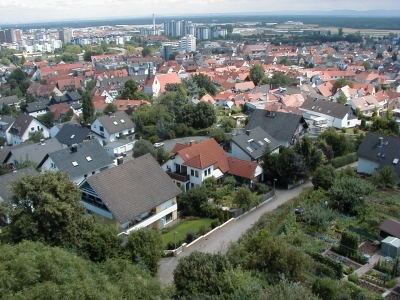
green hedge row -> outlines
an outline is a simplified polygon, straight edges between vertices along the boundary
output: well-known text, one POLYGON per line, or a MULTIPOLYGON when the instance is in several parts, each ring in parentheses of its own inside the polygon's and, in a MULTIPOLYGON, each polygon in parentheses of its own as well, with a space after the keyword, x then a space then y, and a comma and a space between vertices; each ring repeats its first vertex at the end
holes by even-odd
POLYGON ((349 153, 343 156, 337 157, 333 159, 332 160, 332 166, 335 168, 339 168, 357 161, 357 157, 355 152, 351 152, 353 153, 349 153))
POLYGON ((339 280, 343 278, 343 264, 329 257, 323 255, 319 253, 310 252, 306 253, 309 254, 312 258, 321 263, 324 264, 330 268, 335 272, 335 279, 339 279, 339 280))

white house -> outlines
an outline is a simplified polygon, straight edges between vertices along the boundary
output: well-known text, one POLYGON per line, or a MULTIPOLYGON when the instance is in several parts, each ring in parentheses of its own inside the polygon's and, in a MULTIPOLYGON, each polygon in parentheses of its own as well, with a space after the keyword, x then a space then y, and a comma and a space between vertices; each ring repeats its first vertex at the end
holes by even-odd
MULTIPOLYGON (((2 115, 4 116, 0 116, 0 137, 5 139, 5 144, 8 145, 12 144, 11 138, 11 134, 9 132, 10 127, 11 127, 15 120, 16 119, 10 116, 2 115)), ((5 145, 0 145, 0 146, 4 146, 5 145)))
POLYGON ((34 117, 24 114, 20 114, 16 119, 14 123, 7 132, 11 135, 11 145, 17 145, 27 140, 36 134, 41 134, 44 138, 48 138, 50 135, 49 129, 36 119, 34 117))

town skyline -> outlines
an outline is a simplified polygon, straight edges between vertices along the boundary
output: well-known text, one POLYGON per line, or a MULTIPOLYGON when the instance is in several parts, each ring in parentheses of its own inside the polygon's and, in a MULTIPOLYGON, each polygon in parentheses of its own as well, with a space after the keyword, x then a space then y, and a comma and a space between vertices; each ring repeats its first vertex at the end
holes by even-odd
POLYGON ((22 0, 15 0, 5 3, 0 3, 0 8, 2 12, 2 24, 33 23, 72 20, 85 20, 107 18, 144 17, 154 15, 161 17, 200 14, 216 14, 260 13, 271 14, 277 13, 288 14, 327 13, 337 10, 351 10, 359 12, 387 9, 398 7, 395 0, 376 1, 370 0, 363 1, 361 8, 358 1, 353 1, 337 0, 333 7, 331 1, 301 0, 297 1, 287 0, 283 0, 278 3, 270 1, 251 0, 246 2, 235 0, 231 1, 225 0, 207 0, 197 1, 167 0, 163 1, 157 0, 152 0, 140 3, 140 8, 137 9, 138 2, 135 0, 110 0, 99 3, 93 0, 73 1, 66 2, 58 1, 38 0, 34 2, 29 2, 22 0))

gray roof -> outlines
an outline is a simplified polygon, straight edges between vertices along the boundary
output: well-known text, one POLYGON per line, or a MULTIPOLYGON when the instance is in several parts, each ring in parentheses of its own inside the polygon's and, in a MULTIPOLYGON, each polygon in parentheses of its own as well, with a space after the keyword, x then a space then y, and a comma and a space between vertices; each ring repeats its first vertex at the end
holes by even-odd
POLYGON ((388 218, 383 221, 379 227, 380 230, 385 232, 390 235, 394 237, 400 238, 400 222, 397 220, 392 219, 388 218))
POLYGON ((144 85, 148 76, 146 75, 138 75, 134 76, 125 77, 111 78, 106 78, 101 81, 100 86, 105 87, 107 87, 113 85, 117 91, 121 91, 125 89, 124 85, 126 81, 130 80, 134 80, 137 84, 144 85))
POLYGON ((15 120, 16 119, 10 116, 4 115, 0 115, 0 131, 2 132, 6 132, 13 123, 15 120))
POLYGON ((0 106, 4 105, 2 104, 10 105, 14 104, 18 104, 20 101, 17 96, 13 95, 14 96, 11 96, 0 98, 0 106))
POLYGON ((267 133, 260 127, 256 127, 249 132, 232 137, 232 142, 234 143, 250 156, 254 159, 258 159, 262 155, 266 145, 269 145, 270 149, 273 150, 280 146, 280 143, 275 140, 272 136, 267 133))
POLYGON ((146 154, 131 161, 113 168, 94 175, 85 179, 99 196, 121 225, 135 218, 168 200, 180 195, 182 192, 173 182, 169 176, 165 173, 154 158, 150 154, 146 154))
POLYGON ((55 137, 61 144, 64 144, 68 146, 79 143, 83 142, 91 131, 89 128, 80 126, 81 125, 75 124, 70 124, 68 123, 63 126, 62 127, 55 137))
POLYGON ((24 142, 14 146, 6 146, 0 149, 0 164, 4 164, 7 159, 11 150, 16 149, 23 147, 27 145, 30 145, 34 143, 31 141, 26 141, 24 142))
POLYGON ((350 106, 349 106, 328 100, 324 100, 313 97, 307 97, 303 103, 300 109, 305 109, 310 111, 314 111, 319 113, 329 115, 338 118, 343 119, 348 113, 351 120, 352 117, 356 118, 354 113, 350 106))
POLYGON ((11 127, 9 131, 11 134, 22 137, 25 132, 28 128, 34 118, 34 117, 22 113, 20 114, 19 114, 14 123, 11 127))
POLYGON ((32 103, 27 103, 24 109, 26 112, 30 113, 43 110, 48 110, 48 106, 47 103, 43 102, 30 102, 32 103))
POLYGON ((28 160, 32 161, 38 164, 42 161, 47 154, 62 149, 62 145, 55 139, 48 139, 42 143, 38 143, 27 145, 14 149, 10 149, 7 159, 12 155, 16 158, 19 163, 24 162, 22 161, 28 160))
POLYGON ((300 123, 307 128, 307 125, 302 115, 292 114, 293 113, 274 112, 263 110, 255 110, 251 116, 249 121, 246 127, 246 130, 251 130, 259 126, 274 138, 279 141, 292 142, 292 139, 300 123))
POLYGON ((88 174, 96 170, 113 164, 113 159, 100 144, 97 139, 81 143, 77 145, 77 151, 72 153, 71 148, 65 148, 61 150, 50 153, 45 157, 39 165, 40 168, 47 158, 50 157, 54 163, 58 170, 68 173, 71 179, 73 179, 83 175, 88 174), (74 161, 78 164, 76 166, 72 165, 74 161), (88 156, 91 159, 87 159, 88 156))
POLYGON ((8 200, 12 197, 13 193, 9 190, 10 184, 11 184, 19 180, 24 174, 28 176, 33 176, 37 175, 37 172, 34 167, 30 166, 29 167, 22 169, 0 176, 0 182, 1 180, 0 189, 0 201, 3 200, 8 200))
POLYGON ((385 135, 379 133, 373 132, 368 132, 366 136, 360 146, 357 152, 357 156, 364 159, 375 162, 379 164, 379 169, 385 166, 393 166, 400 178, 400 137, 396 137, 385 135), (383 146, 379 148, 379 139, 381 136, 383 139, 383 146), (395 164, 394 162, 396 158, 398 160, 395 164))
POLYGON ((123 111, 118 111, 109 115, 105 115, 97 118, 103 126, 108 133, 111 134, 125 130, 131 129, 135 126, 129 115, 127 114, 123 111), (123 120, 123 122, 120 121, 123 120))

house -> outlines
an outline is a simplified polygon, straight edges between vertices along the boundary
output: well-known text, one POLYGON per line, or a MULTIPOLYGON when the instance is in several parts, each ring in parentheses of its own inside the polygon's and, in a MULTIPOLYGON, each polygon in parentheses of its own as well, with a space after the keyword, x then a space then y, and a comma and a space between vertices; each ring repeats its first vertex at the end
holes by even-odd
MULTIPOLYGON (((13 117, 5 115, 0 115, 0 138, 4 138, 5 140, 5 145, 8 145, 12 144, 11 138, 11 134, 8 131, 14 122, 16 120, 13 117)), ((0 145, 0 146, 4 146, 4 145, 0 145)))
POLYGON ((358 107, 360 111, 360 112, 367 116, 371 116, 373 113, 375 109, 379 110, 380 106, 380 105, 378 101, 376 100, 375 95, 368 95, 370 96, 359 97, 348 100, 348 104, 350 104, 353 110, 356 111, 358 107))
POLYGON ((93 122, 91 126, 91 130, 95 133, 101 136, 102 141, 106 143, 114 142, 118 139, 125 139, 132 142, 126 145, 126 151, 132 150, 134 139, 135 125, 129 116, 123 111, 118 111, 104 116, 99 117, 93 122))
POLYGON ((67 104, 69 105, 82 102, 82 96, 77 92, 68 92, 63 95, 59 96, 58 95, 52 97, 50 103, 53 104, 67 104))
POLYGON ((53 121, 52 123, 54 124, 63 122, 68 113, 72 108, 69 105, 65 104, 55 104, 51 106, 50 111, 53 115, 53 121))
POLYGON ((29 115, 35 117, 35 118, 39 116, 44 115, 49 111, 49 109, 46 102, 44 101, 42 102, 33 102, 27 103, 25 107, 23 109, 24 113, 29 115))
POLYGON ((33 176, 37 175, 37 172, 34 167, 30 166, 29 167, 5 174, 0 176, 0 180, 2 184, 0 184, 0 202, 3 201, 8 201, 13 195, 13 194, 10 190, 10 185, 18 181, 25 175, 29 176, 33 176))
POLYGON ((112 158, 110 157, 97 140, 89 140, 91 141, 86 141, 79 144, 75 144, 68 148, 64 148, 54 152, 48 153, 39 164, 37 168, 48 169, 46 170, 67 172, 72 181, 78 184, 88 177, 106 170, 114 166, 112 158))
POLYGON ((151 94, 154 96, 159 96, 159 94, 165 92, 165 88, 167 84, 179 84, 182 82, 180 78, 177 73, 172 73, 168 74, 160 74, 155 76, 148 81, 144 87, 144 92, 147 93, 151 94))
POLYGON ((15 148, 10 148, 8 153, 5 159, 2 163, 7 163, 10 167, 14 167, 19 164, 29 160, 37 165, 42 161, 46 154, 62 149, 62 145, 55 139, 48 139, 38 143, 34 143, 25 145, 21 145, 21 147, 15 148))
POLYGON ((166 173, 162 170, 157 162, 150 154, 146 154, 131 161, 85 179, 79 186, 82 191, 82 199, 81 203, 86 207, 88 213, 92 215, 101 222, 109 225, 113 225, 120 229, 123 233, 127 234, 131 231, 146 227, 149 228, 162 229, 167 224, 177 218, 177 202, 176 197, 183 192, 177 187, 166 173))
POLYGON ((16 95, 12 95, 14 96, 11 96, 0 98, 0 107, 4 106, 2 105, 7 105, 11 107, 12 106, 18 107, 20 102, 20 101, 16 95))
POLYGON ((50 134, 49 129, 40 122, 35 118, 31 116, 24 114, 20 114, 16 119, 13 124, 8 131, 11 136, 11 145, 17 145, 27 140, 36 134, 41 134, 44 138, 48 138, 50 134))
POLYGON ((59 89, 54 85, 48 84, 50 85, 45 85, 38 83, 34 82, 33 81, 26 91, 26 95, 31 95, 35 97, 39 100, 50 100, 52 97, 57 96, 61 96, 63 95, 59 89))
MULTIPOLYGON (((339 129, 344 127, 347 128, 351 128, 360 125, 360 121, 355 114, 355 113, 350 106, 327 100, 320 99, 312 97, 308 97, 304 102, 300 108, 303 112, 303 117, 306 119, 314 119, 311 117, 321 117, 325 120, 324 124, 328 127, 334 127, 339 129)), ((322 124, 313 124, 317 126, 322 124)))
POLYGON ((380 237, 385 238, 389 236, 395 237, 400 239, 400 221, 388 218, 389 219, 385 219, 379 227, 380 231, 380 237))
POLYGON ((378 170, 386 166, 393 166, 398 174, 397 182, 400 183, 400 165, 399 161, 400 157, 400 137, 396 137, 385 135, 379 133, 373 132, 368 132, 366 136, 360 146, 356 154, 358 158, 358 163, 357 172, 360 173, 372 174, 374 170, 378 170))
POLYGON ((85 139, 86 141, 90 133, 91 132, 89 128, 81 126, 77 124, 65 123, 58 132, 54 137, 54 138, 58 140, 58 142, 62 144, 63 148, 71 147, 73 144, 77 144, 82 143, 85 139))
POLYGON ((289 113, 280 112, 276 111, 276 112, 256 109, 252 114, 246 127, 246 130, 251 130, 259 126, 266 132, 271 136, 282 146, 288 147, 291 145, 295 144, 296 141, 302 138, 307 131, 308 126, 303 116, 295 114, 289 113))
POLYGON ((231 147, 231 151, 230 155, 235 158, 239 158, 244 160, 260 162, 260 158, 262 155, 267 145, 272 153, 279 153, 279 149, 280 145, 274 138, 267 133, 260 127, 256 127, 251 130, 247 130, 245 134, 235 135, 230 142, 231 147))
POLYGON ((172 179, 176 185, 186 191, 196 186, 200 186, 205 179, 214 176, 215 179, 220 180, 226 175, 232 175, 246 182, 251 186, 254 182, 258 182, 261 178, 262 174, 262 169, 258 163, 246 161, 238 158, 231 158, 215 140, 212 138, 197 144, 191 141, 190 145, 176 144, 172 151, 174 154, 161 167, 172 179))

